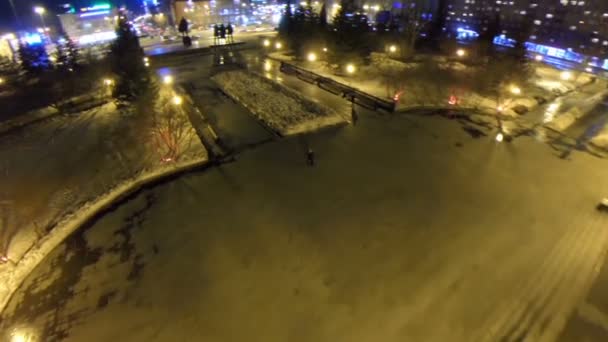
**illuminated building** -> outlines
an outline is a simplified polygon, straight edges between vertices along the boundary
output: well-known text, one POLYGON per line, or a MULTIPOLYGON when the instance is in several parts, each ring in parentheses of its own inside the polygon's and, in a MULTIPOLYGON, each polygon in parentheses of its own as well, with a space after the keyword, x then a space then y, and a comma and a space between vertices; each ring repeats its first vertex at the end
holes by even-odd
POLYGON ((81 45, 85 45, 108 42, 116 37, 115 30, 115 20, 118 13, 116 9, 112 8, 110 4, 106 3, 97 3, 87 7, 75 8, 69 4, 63 5, 65 13, 57 15, 63 29, 70 37, 74 41, 81 45))
POLYGON ((591 56, 608 57, 608 1, 604 0, 449 0, 447 16, 447 22, 450 29, 464 32, 475 31, 480 33, 486 29, 490 20, 499 14, 502 33, 509 37, 515 37, 523 25, 525 20, 529 20, 532 28, 528 40, 531 43, 544 45, 568 51, 574 51, 591 56))
POLYGON ((248 15, 251 14, 251 3, 246 0, 173 0, 171 5, 173 18, 178 22, 182 18, 186 18, 194 26, 203 27, 207 28, 214 24, 220 23, 244 24, 248 23, 248 15))

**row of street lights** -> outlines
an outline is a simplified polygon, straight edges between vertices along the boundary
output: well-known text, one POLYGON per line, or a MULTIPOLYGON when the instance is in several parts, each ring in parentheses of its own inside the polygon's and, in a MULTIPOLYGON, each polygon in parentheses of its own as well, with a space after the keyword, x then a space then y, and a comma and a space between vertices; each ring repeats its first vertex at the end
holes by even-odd
MULTIPOLYGON (((167 86, 169 86, 173 84, 174 83, 174 79, 172 75, 164 75, 162 79, 162 83, 167 86)), ((108 91, 111 91, 111 88, 114 86, 115 82, 113 79, 109 78, 105 78, 104 80, 103 78, 103 84, 107 87, 108 91)), ((180 105, 183 103, 183 99, 180 95, 175 94, 172 99, 172 103, 176 105, 180 105)))

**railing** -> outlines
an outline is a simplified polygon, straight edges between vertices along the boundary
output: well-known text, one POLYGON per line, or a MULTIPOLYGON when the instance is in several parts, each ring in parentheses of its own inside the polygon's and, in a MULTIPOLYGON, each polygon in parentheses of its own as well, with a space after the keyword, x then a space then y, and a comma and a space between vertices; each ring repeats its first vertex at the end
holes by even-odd
POLYGON ((394 112, 395 108, 395 102, 383 99, 361 91, 357 89, 329 78, 322 76, 310 71, 285 62, 281 62, 280 71, 287 74, 293 75, 306 82, 314 84, 323 89, 336 95, 340 95, 359 105, 373 110, 380 109, 390 112, 394 112))

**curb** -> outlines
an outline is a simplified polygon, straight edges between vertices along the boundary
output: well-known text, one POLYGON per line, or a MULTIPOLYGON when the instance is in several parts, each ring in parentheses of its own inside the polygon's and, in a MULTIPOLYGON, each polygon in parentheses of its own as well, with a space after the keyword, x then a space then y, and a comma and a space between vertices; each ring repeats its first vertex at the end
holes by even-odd
POLYGON ((182 162, 175 165, 147 173, 117 186, 102 195, 91 204, 86 204, 80 208, 77 216, 68 216, 58 223, 56 228, 40 240, 14 265, 10 265, 11 269, 6 270, 0 277, 0 314, 2 314, 15 291, 19 288, 25 279, 47 255, 51 252, 71 234, 106 211, 114 207, 117 203, 130 197, 147 187, 158 183, 171 177, 209 165, 207 158, 198 158, 193 160, 182 162))
POLYGON ((23 115, 14 119, 5 121, 0 123, 0 135, 7 134, 15 130, 21 129, 29 125, 39 123, 61 114, 57 109, 51 108, 48 113, 42 114, 35 112, 30 112, 23 115))

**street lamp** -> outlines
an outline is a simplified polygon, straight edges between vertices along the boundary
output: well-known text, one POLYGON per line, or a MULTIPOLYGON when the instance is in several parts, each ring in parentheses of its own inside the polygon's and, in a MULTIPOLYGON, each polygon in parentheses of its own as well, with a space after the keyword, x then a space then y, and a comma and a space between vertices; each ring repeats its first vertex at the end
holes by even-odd
POLYGON ((317 60, 317 56, 314 52, 310 52, 307 56, 308 61, 313 62, 315 62, 317 60))
POLYGON ((281 49, 282 48, 282 44, 280 42, 276 42, 275 44, 275 48, 277 49, 281 49))
POLYGON ((541 55, 536 55, 535 58, 535 60, 539 62, 543 61, 544 57, 541 55))
POLYGON ((173 98, 173 103, 176 105, 180 105, 184 102, 183 101, 182 97, 181 97, 177 95, 176 94, 173 98))
POLYGON ((323 52, 328 52, 328 51, 327 47, 325 47, 321 50, 323 50, 323 52))
POLYGON ((263 42, 263 46, 268 47, 270 46, 270 41, 267 39, 266 38, 263 42))
POLYGON ((456 55, 459 57, 464 57, 466 55, 466 51, 463 49, 459 49, 456 51, 456 55))
POLYGON ((41 20, 43 31, 45 30, 46 25, 44 19, 44 15, 46 11, 46 10, 44 7, 40 6, 35 6, 33 9, 35 13, 39 15, 41 20))
POLYGON ((393 53, 397 51, 397 47, 394 45, 390 45, 389 48, 389 52, 393 53))
POLYGON ((103 80, 104 85, 108 86, 108 87, 112 85, 113 85, 114 81, 111 79, 107 78, 103 80))
POLYGON ((569 72, 567 71, 565 71, 561 73, 560 76, 561 79, 566 81, 571 79, 572 78, 572 74, 569 72))
POLYGON ((5 82, 6 81, 2 78, 0 78, 0 85, 4 84, 5 82))
POLYGON ((352 74, 356 71, 356 67, 352 64, 348 64, 346 67, 346 69, 347 73, 352 74))
POLYGON ((173 82, 173 77, 171 75, 167 75, 163 77, 163 83, 166 85, 171 85, 173 82))
POLYGON ((515 95, 520 95, 522 91, 520 90, 522 89, 514 85, 512 87, 511 85, 510 92, 515 95))
POLYGON ((502 132, 501 134, 500 131, 496 136, 495 140, 498 142, 502 142, 504 140, 504 136, 502 132))

